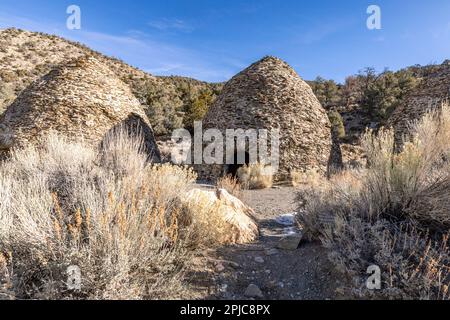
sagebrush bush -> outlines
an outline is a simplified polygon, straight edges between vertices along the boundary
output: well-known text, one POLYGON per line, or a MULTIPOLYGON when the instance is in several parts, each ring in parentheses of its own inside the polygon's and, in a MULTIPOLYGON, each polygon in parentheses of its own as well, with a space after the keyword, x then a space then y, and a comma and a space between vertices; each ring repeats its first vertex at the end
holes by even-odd
POLYGON ((87 299, 147 299, 178 298, 183 295, 185 284, 183 280, 184 270, 189 262, 190 251, 195 245, 194 240, 202 237, 200 229, 193 229, 189 224, 196 212, 185 212, 179 196, 189 191, 196 178, 192 170, 168 165, 153 165, 147 162, 147 156, 142 152, 141 141, 122 132, 105 141, 100 151, 82 143, 73 143, 55 135, 50 136, 42 148, 31 147, 13 152, 11 159, 0 164, 0 291, 3 284, 16 298, 49 299, 82 298, 87 299), (67 291, 67 267, 77 265, 82 273, 82 291, 67 291))
POLYGON ((273 170, 271 166, 268 166, 258 163, 255 164, 245 165, 239 168, 237 174, 239 181, 244 188, 253 189, 264 189, 272 187, 273 183, 273 170))
POLYGON ((363 139, 363 144, 368 160, 368 168, 363 172, 348 172, 340 174, 318 188, 304 190, 302 196, 306 203, 307 214, 299 217, 308 235, 312 238, 319 238, 330 251, 330 257, 335 264, 350 281, 344 292, 360 298, 435 299, 450 299, 448 288, 450 281, 449 221, 450 217, 450 106, 444 105, 441 110, 428 113, 423 119, 411 124, 412 135, 405 138, 403 149, 400 153, 395 153, 394 131, 384 129, 377 133, 368 132, 363 139), (366 272, 369 265, 378 265, 382 271, 382 290, 368 290, 365 283, 367 278, 366 272))
POLYGON ((229 193, 234 196, 240 199, 242 198, 242 189, 240 184, 238 178, 234 177, 231 175, 226 175, 226 176, 219 178, 216 183, 216 187, 219 189, 224 189, 229 193))
POLYGON ((195 212, 195 215, 187 215, 188 225, 192 225, 192 232, 191 236, 192 242, 199 246, 206 247, 216 246, 222 244, 227 244, 233 234, 232 226, 225 220, 225 216, 223 210, 228 210, 220 201, 215 201, 215 197, 212 199, 210 192, 203 192, 200 190, 196 190, 196 192, 189 194, 190 197, 184 201, 184 209, 188 212, 195 212))
POLYGON ((316 186, 318 187, 325 182, 324 175, 320 173, 316 170, 311 170, 303 172, 304 171, 293 170, 290 174, 290 176, 291 182, 294 187, 305 186, 316 186))
POLYGON ((328 116, 332 126, 332 132, 334 136, 340 139, 345 138, 346 134, 345 127, 343 119, 339 112, 335 111, 329 111, 328 116))
POLYGON ((256 240, 259 234, 258 226, 253 218, 254 211, 240 200, 229 193, 224 189, 218 189, 211 191, 198 189, 194 189, 184 197, 183 202, 185 208, 189 212, 195 212, 195 214, 188 214, 193 241, 197 246, 210 247, 216 245, 245 244, 256 240))

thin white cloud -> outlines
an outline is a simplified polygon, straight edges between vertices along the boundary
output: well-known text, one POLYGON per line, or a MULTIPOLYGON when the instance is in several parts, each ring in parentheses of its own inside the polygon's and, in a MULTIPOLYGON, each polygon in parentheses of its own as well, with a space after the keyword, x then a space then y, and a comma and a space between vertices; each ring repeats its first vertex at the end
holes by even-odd
POLYGON ((317 43, 322 41, 334 34, 342 32, 355 24, 355 21, 349 20, 338 20, 336 21, 330 21, 317 25, 313 25, 309 26, 307 30, 299 30, 298 28, 294 28, 295 31, 298 32, 298 36, 296 38, 299 43, 305 45, 309 45, 317 43))
POLYGON ((144 70, 145 72, 153 74, 166 74, 174 71, 183 67, 182 65, 178 64, 166 64, 168 65, 161 66, 157 68, 148 69, 144 70))
POLYGON ((95 50, 111 56, 117 57, 155 75, 178 75, 191 77, 206 81, 224 81, 231 77, 234 71, 232 70, 234 66, 231 66, 224 60, 225 66, 221 66, 215 63, 214 57, 204 54, 200 55, 197 51, 147 38, 139 38, 135 36, 119 36, 96 32, 88 31, 72 32, 68 31, 63 35, 67 38, 85 43, 95 50))
POLYGON ((163 31, 172 31, 174 30, 188 33, 194 31, 195 29, 192 25, 183 20, 175 18, 161 18, 163 19, 159 19, 153 20, 147 23, 150 27, 163 31))
POLYGON ((191 77, 204 81, 219 82, 228 80, 234 74, 240 70, 236 68, 237 61, 222 59, 212 52, 198 51, 159 40, 152 39, 149 35, 137 30, 131 30, 123 35, 116 35, 84 29, 70 31, 63 25, 44 23, 26 18, 0 14, 0 28, 14 27, 34 31, 39 31, 52 34, 56 34, 67 39, 80 42, 101 53, 119 58, 128 63, 155 75, 177 75, 191 77))

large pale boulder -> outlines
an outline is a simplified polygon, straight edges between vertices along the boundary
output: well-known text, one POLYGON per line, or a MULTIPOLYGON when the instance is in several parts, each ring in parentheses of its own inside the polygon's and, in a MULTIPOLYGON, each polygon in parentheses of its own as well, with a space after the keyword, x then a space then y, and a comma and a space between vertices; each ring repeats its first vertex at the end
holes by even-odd
POLYGON ((220 189, 213 191, 197 189, 193 189, 181 198, 184 203, 194 209, 197 205, 201 204, 202 208, 214 208, 214 213, 220 215, 221 220, 225 223, 226 232, 220 242, 224 244, 242 244, 251 242, 257 239, 259 232, 258 227, 252 216, 255 212, 240 200, 230 194, 225 189, 220 189))

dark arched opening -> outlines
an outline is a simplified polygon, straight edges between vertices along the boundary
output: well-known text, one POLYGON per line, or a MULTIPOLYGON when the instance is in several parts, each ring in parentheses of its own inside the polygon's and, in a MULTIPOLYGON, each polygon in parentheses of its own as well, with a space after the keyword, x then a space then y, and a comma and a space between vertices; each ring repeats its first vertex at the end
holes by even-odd
POLYGON ((124 120, 110 129, 102 141, 102 146, 109 138, 116 136, 121 132, 125 133, 132 137, 142 137, 142 146, 144 153, 148 155, 150 161, 157 163, 161 162, 161 158, 159 150, 154 136, 153 131, 149 125, 139 116, 135 114, 131 114, 124 120))
POLYGON ((242 167, 250 164, 250 156, 248 152, 245 152, 245 159, 243 164, 241 160, 239 163, 238 154, 240 153, 236 152, 235 151, 233 159, 233 163, 227 165, 225 172, 228 175, 230 175, 234 177, 237 177, 238 173, 238 170, 242 167))

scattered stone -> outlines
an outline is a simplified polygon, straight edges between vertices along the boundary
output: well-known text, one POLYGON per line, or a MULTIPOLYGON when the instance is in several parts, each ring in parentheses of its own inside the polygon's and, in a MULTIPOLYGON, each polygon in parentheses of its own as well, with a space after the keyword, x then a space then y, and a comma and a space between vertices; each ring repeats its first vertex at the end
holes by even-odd
POLYGON ((303 236, 302 233, 298 233, 294 234, 288 235, 284 237, 278 242, 277 247, 278 249, 287 250, 295 250, 298 248, 303 236))
POLYGON ((264 297, 262 292, 260 288, 256 285, 252 284, 250 284, 247 288, 244 294, 246 297, 253 298, 262 298, 264 297))
POLYGON ((219 272, 223 272, 225 269, 224 265, 221 263, 217 263, 216 266, 216 271, 219 272))
POLYGON ((299 214, 296 212, 292 212, 294 213, 289 213, 281 215, 275 219, 276 222, 281 225, 286 226, 292 226, 294 225, 296 221, 296 216, 299 214))
POLYGON ((269 248, 271 249, 266 249, 265 252, 266 256, 271 256, 279 254, 279 250, 278 250, 275 248, 269 248))
POLYGON ((227 292, 228 286, 227 284, 222 284, 219 289, 220 292, 225 293, 227 292))
POLYGON ((260 263, 264 263, 265 261, 263 258, 258 256, 259 257, 255 257, 255 262, 260 263))

